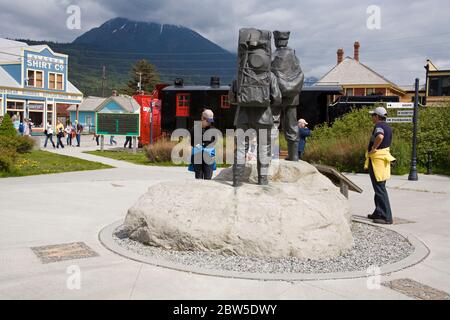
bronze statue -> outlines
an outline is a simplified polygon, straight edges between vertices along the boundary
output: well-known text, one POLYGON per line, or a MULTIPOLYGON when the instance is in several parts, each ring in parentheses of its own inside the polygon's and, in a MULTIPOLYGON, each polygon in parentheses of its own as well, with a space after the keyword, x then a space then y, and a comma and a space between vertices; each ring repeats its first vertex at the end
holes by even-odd
POLYGON ((299 103, 299 96, 303 86, 304 79, 304 75, 300 66, 300 62, 296 55, 294 50, 288 47, 288 43, 290 35, 289 31, 273 31, 276 49, 273 56, 271 70, 277 78, 278 85, 282 94, 282 101, 281 105, 272 105, 272 111, 274 118, 274 125, 277 130, 280 124, 280 118, 283 117, 283 128, 288 145, 288 158, 285 160, 295 161, 299 161, 298 150, 298 145, 299 139, 298 135, 297 110, 299 103))
POLYGON ((230 95, 231 101, 238 105, 235 118, 235 125, 237 130, 236 147, 233 169, 233 186, 240 187, 245 170, 246 154, 248 150, 249 142, 242 133, 250 129, 256 130, 258 147, 257 163, 258 171, 258 185, 268 185, 268 171, 271 159, 271 132, 274 123, 271 106, 281 104, 281 93, 278 87, 276 78, 271 71, 271 32, 252 28, 245 28, 240 30, 239 35, 238 58, 238 72, 237 79, 234 83, 230 95))

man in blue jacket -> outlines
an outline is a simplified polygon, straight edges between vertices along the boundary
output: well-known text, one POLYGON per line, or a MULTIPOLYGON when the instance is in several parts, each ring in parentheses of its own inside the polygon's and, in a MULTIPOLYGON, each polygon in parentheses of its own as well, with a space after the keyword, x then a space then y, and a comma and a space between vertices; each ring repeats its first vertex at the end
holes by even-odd
POLYGON ((298 149, 299 159, 301 160, 303 155, 305 151, 306 143, 306 139, 311 136, 311 131, 308 127, 307 128, 308 124, 304 119, 300 119, 298 122, 298 126, 299 128, 298 132, 299 136, 299 142, 298 149))

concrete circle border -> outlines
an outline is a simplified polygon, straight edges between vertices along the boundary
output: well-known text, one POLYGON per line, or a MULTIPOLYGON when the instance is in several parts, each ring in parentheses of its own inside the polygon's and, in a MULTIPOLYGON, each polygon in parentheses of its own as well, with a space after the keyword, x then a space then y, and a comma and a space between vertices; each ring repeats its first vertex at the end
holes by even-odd
MULTIPOLYGON (((277 281, 310 281, 329 280, 348 279, 365 278, 369 276, 365 271, 357 271, 328 273, 318 273, 314 274, 302 273, 283 274, 267 273, 256 273, 216 270, 193 267, 160 259, 144 256, 121 247, 113 238, 114 231, 124 223, 120 220, 103 228, 99 234, 99 241, 109 250, 125 258, 155 266, 199 275, 250 280, 277 281)), ((427 258, 430 253, 429 249, 422 241, 412 234, 400 232, 389 227, 384 227, 399 234, 408 240, 415 249, 411 255, 404 259, 395 263, 380 266, 381 271, 381 275, 391 274, 413 266, 418 264, 427 258)), ((355 222, 368 224, 381 228, 385 228, 364 220, 354 219, 355 222)))

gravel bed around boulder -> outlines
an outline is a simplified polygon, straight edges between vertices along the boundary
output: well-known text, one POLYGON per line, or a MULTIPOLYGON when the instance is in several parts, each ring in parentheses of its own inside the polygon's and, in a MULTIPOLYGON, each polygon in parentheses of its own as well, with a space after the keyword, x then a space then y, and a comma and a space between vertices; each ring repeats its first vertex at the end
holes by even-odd
POLYGON ((122 226, 115 230, 113 238, 119 246, 138 254, 160 260, 201 269, 253 273, 265 273, 288 274, 303 273, 308 274, 341 272, 364 271, 373 266, 381 266, 398 262, 408 257, 414 252, 414 248, 406 238, 391 230, 353 221, 352 230, 355 245, 340 256, 329 260, 303 260, 296 258, 284 258, 280 259, 270 258, 265 259, 239 256, 228 256, 204 252, 172 251, 144 245, 136 241, 129 239, 122 226))

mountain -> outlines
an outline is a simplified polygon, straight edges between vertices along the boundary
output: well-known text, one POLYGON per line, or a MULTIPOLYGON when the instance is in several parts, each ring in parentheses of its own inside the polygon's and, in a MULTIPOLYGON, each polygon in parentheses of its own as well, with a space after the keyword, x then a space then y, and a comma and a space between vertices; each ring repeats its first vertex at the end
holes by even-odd
POLYGON ((69 54, 69 77, 74 84, 87 95, 101 95, 101 80, 103 66, 106 66, 107 84, 106 95, 113 89, 119 89, 125 86, 130 77, 131 66, 138 60, 145 59, 156 66, 163 82, 172 83, 175 78, 179 77, 183 78, 186 84, 208 84, 211 76, 220 76, 222 84, 229 84, 235 76, 236 70, 236 55, 229 52, 189 28, 173 25, 133 21, 123 18, 116 18, 108 21, 98 27, 94 28, 80 36, 71 43, 57 43, 42 41, 23 40, 31 45, 36 44, 48 44, 54 51, 69 54))

